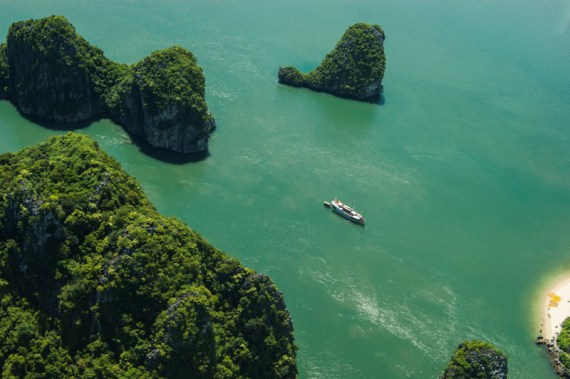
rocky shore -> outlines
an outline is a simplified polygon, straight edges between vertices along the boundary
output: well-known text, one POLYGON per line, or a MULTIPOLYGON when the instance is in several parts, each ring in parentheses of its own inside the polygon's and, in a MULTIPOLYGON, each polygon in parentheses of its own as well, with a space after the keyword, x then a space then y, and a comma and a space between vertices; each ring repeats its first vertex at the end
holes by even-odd
POLYGON ((539 345, 545 345, 549 355, 552 366, 554 370, 560 377, 565 378, 570 378, 570 371, 564 364, 561 359, 561 353, 563 353, 561 349, 559 349, 554 339, 546 341, 539 336, 536 342, 539 345))
POLYGON ((566 275, 562 277, 555 279, 553 283, 549 286, 543 299, 541 299, 542 309, 541 316, 541 327, 536 341, 537 345, 544 345, 548 352, 553 368, 558 375, 565 378, 570 378, 570 340, 570 321, 568 321, 570 316, 570 279, 566 275))

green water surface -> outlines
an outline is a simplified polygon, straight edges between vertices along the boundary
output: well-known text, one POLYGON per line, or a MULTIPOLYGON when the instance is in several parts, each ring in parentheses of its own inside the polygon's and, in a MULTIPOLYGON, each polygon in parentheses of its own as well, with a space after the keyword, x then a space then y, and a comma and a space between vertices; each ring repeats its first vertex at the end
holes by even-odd
MULTIPOLYGON (((162 214, 178 216, 219 248, 239 258, 245 265, 270 275, 284 293, 295 324, 300 378, 433 378, 439 375, 459 341, 476 337, 494 343, 509 356, 510 378, 554 378, 545 352, 533 343, 539 328, 537 309, 547 276, 570 269, 570 1, 372 0, 263 1, 259 0, 164 1, 0 0, 0 36, 3 41, 11 22, 57 14, 65 15, 86 39, 103 49, 111 59, 131 64, 155 50, 177 44, 194 51, 207 77, 207 100, 218 125, 210 144, 210 157, 201 162, 178 164, 147 156, 117 125, 103 119, 79 131, 95 138, 141 185, 162 214), (307 71, 316 66, 352 22, 376 22, 385 28, 387 63, 382 104, 361 103, 276 84, 278 66, 295 65, 307 71), (322 206, 322 201, 336 197, 365 211, 366 227, 351 225, 322 206)), ((24 119, 7 101, 0 101, 0 152, 14 151, 65 131, 50 130, 24 119)))

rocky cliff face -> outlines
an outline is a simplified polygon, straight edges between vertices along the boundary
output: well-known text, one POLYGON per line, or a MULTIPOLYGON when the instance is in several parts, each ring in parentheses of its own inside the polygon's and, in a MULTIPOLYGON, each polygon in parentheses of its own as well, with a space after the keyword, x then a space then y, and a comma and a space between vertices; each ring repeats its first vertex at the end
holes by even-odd
POLYGON ((546 348, 550 357, 551 364, 556 374, 562 378, 570 378, 570 360, 567 353, 560 349, 556 344, 552 343, 547 343, 546 348))
POLYGON ((61 17, 51 17, 35 21, 31 20, 15 23, 9 29, 7 40, 7 62, 10 68, 10 99, 22 113, 56 122, 78 122, 100 116, 104 111, 104 103, 100 93, 96 91, 89 63, 84 55, 90 53, 84 50, 94 49, 76 34, 74 28, 61 17))
MULTIPOLYGON (((198 153, 207 150, 208 146, 209 132, 215 128, 214 119, 208 120, 204 130, 194 128, 188 121, 190 117, 189 110, 178 104, 169 104, 164 108, 157 111, 153 112, 143 106, 132 108, 131 119, 124 118, 122 124, 128 132, 142 137, 153 147, 165 148, 174 151, 184 153, 198 153), (138 123, 133 120, 142 120, 142 123, 138 123)), ((131 95, 123 97, 123 104, 134 104, 132 103, 144 104, 142 100, 145 96, 144 93, 135 89, 131 95)))
POLYGON ((506 356, 492 345, 488 343, 479 341, 467 341, 460 344, 452 357, 448 366, 442 375, 440 379, 464 379, 475 378, 498 379, 506 379, 508 372, 508 364, 506 356))
POLYGON ((0 44, 0 100, 9 98, 8 97, 9 73, 9 67, 7 62, 6 51, 6 44, 0 44))
POLYGON ((156 52, 131 66, 115 63, 106 58, 101 50, 91 45, 75 32, 75 28, 62 16, 52 16, 47 18, 14 23, 10 28, 6 44, 0 46, 0 98, 9 98, 22 113, 58 123, 74 123, 102 117, 111 117, 128 131, 143 138, 153 146, 184 153, 201 152, 207 150, 209 136, 216 124, 205 103, 205 81, 202 71, 191 53, 179 47, 175 47, 156 52))
POLYGON ((269 278, 244 267, 236 260, 216 249, 180 221, 158 214, 133 178, 126 174, 114 159, 105 154, 96 143, 85 136, 69 133, 17 153, 0 155, 0 322, 0 369, 2 377, 213 378, 295 378, 297 374, 292 322, 281 294, 269 278))
POLYGON ((326 56, 319 67, 307 74, 302 73, 293 67, 287 67, 279 68, 278 79, 280 83, 300 87, 306 87, 313 90, 327 92, 337 96, 366 101, 373 101, 379 99, 382 88, 382 81, 385 69, 385 57, 383 45, 385 34, 380 26, 359 23, 349 27, 337 44, 334 50, 326 56))
POLYGON ((115 102, 109 104, 114 118, 131 133, 141 136, 153 146, 165 148, 184 153, 192 153, 207 150, 208 137, 215 127, 214 119, 208 111, 204 100, 205 92, 205 81, 201 69, 197 65, 195 57, 189 52, 179 47, 173 47, 152 54, 130 68, 130 71, 116 88, 115 102))

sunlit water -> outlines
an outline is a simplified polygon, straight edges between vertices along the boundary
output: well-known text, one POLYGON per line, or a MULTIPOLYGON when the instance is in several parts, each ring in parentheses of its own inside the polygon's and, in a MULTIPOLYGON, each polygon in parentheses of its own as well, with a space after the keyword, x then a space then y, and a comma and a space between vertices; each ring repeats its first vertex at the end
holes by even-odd
MULTIPOLYGON (((536 305, 546 278, 570 267, 570 1, 334 1, 188 0, 150 1, 44 1, 0 0, 0 37, 4 39, 9 25, 16 20, 64 14, 89 41, 103 49, 113 60, 132 63, 155 50, 177 44, 194 51, 207 77, 207 100, 218 125, 210 145, 211 156, 199 163, 171 164, 145 155, 119 127, 104 119, 80 131, 93 137, 135 177, 161 212, 182 219, 218 247, 241 260, 246 265, 270 275, 284 293, 295 324, 300 375, 304 378, 427 378, 439 376, 455 346, 464 339, 478 338, 493 342, 509 356, 511 378, 553 378, 546 354, 532 343, 539 329, 536 305), (276 84, 276 72, 279 65, 295 65, 307 70, 317 65, 350 24, 360 21, 382 24, 386 32, 387 66, 383 104, 366 104, 276 84), (364 228, 350 224, 320 205, 334 196, 365 210, 367 224, 364 228)), ((0 102, 0 152, 14 151, 64 132, 49 130, 24 119, 7 101, 0 102)))

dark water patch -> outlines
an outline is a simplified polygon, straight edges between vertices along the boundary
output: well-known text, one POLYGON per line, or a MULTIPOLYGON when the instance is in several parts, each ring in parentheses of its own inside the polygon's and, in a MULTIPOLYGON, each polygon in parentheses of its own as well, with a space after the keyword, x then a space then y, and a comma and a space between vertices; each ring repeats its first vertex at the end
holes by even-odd
POLYGON ((384 91, 382 90, 379 97, 378 98, 376 102, 377 105, 383 106, 385 104, 386 98, 384 94, 384 91))
POLYGON ((366 98, 358 98, 353 96, 337 93, 333 93, 325 89, 311 88, 307 86, 302 85, 298 86, 289 84, 284 84, 277 82, 279 87, 290 87, 298 89, 305 89, 314 92, 321 93, 343 99, 348 100, 359 102, 379 105, 381 106, 385 104, 385 98, 383 88, 379 95, 377 96, 366 98))
POLYGON ((204 160, 210 156, 209 149, 202 152, 192 153, 183 153, 177 152, 163 148, 155 147, 149 144, 144 138, 128 133, 134 145, 137 146, 138 150, 150 157, 163 162, 180 165, 191 163, 196 163, 204 160))
POLYGON ((71 131, 84 129, 88 127, 93 123, 101 120, 101 117, 94 117, 86 120, 75 122, 56 122, 52 120, 49 120, 39 116, 24 114, 16 107, 19 114, 25 119, 31 122, 41 126, 47 129, 55 131, 71 131))
MULTIPOLYGON (((133 144, 144 154, 162 162, 181 165, 192 162, 199 162, 205 159, 210 155, 208 150, 197 153, 180 153, 164 148, 154 147, 141 137, 127 132, 133 144)), ((102 120, 102 117, 95 117, 87 120, 76 122, 56 122, 37 116, 24 114, 20 110, 16 108, 19 114, 25 119, 40 126, 53 131, 75 131, 85 129, 94 123, 102 120)), ((122 126, 118 125, 121 129, 125 130, 122 126)))

